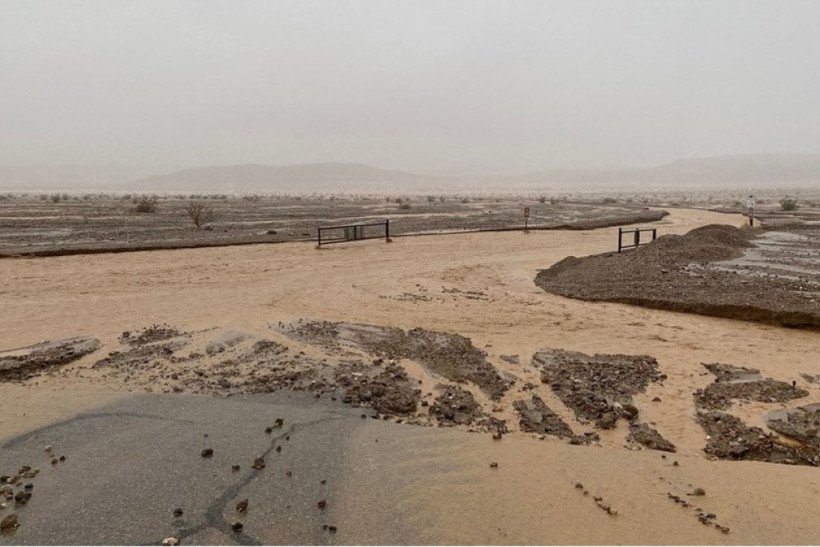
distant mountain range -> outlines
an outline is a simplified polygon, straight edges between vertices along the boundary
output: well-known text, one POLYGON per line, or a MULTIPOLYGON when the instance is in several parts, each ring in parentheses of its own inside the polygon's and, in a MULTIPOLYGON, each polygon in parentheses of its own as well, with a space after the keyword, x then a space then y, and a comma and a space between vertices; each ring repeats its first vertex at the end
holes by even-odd
POLYGON ((656 167, 608 169, 557 169, 507 176, 437 176, 382 169, 357 163, 312 163, 280 166, 248 164, 191 168, 163 173, 157 169, 125 167, 0 167, 0 191, 68 191, 72 190, 133 192, 284 193, 338 192, 391 193, 491 191, 581 191, 658 190, 709 188, 820 187, 820 154, 761 154, 757 155, 709 157, 679 160, 656 167))
POLYGON ((142 191, 194 191, 230 193, 235 192, 308 192, 341 191, 364 192, 397 191, 404 188, 422 189, 428 185, 434 185, 442 180, 399 171, 386 170, 355 163, 310 163, 281 166, 250 164, 193 168, 162 175, 148 177, 133 182, 134 187, 142 191))

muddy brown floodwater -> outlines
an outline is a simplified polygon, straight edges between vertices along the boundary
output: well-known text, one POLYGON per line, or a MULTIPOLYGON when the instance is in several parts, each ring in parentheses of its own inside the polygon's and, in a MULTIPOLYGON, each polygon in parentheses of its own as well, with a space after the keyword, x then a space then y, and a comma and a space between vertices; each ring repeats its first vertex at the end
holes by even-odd
MULTIPOLYGON (((818 543, 820 525, 811 510, 820 494, 820 480, 810 446, 811 419, 795 410, 819 403, 818 332, 606 302, 588 302, 547 293, 532 283, 537 272, 569 256, 584 256, 613 251, 616 231, 605 228, 588 231, 501 232, 398 239, 392 243, 368 242, 317 250, 309 243, 1 260, 3 328, 0 332, 0 359, 22 354, 32 344, 81 336, 96 337, 102 347, 68 363, 39 370, 31 378, 0 382, 0 438, 6 439, 138 392, 213 398, 288 388, 362 407, 368 425, 344 439, 345 480, 335 487, 339 542, 389 543, 396 513, 403 515, 420 543, 818 543), (793 399, 735 396, 722 412, 700 408, 694 394, 716 382, 703 364, 719 363, 783 383, 808 395, 793 399), (573 378, 547 376, 534 355, 544 350, 581 353, 573 378), (301 325, 331 325, 321 340, 290 335, 301 325), (597 412, 577 412, 571 387, 575 382, 597 412), (622 390, 599 389, 598 380, 617 373, 622 390), (771 411, 787 411, 784 424, 765 425, 771 411), (662 439, 677 451, 664 453, 662 439), (571 442, 586 433, 590 442, 571 442)), ((655 225, 662 234, 682 234, 708 224, 743 224, 743 217, 677 208, 655 225)))

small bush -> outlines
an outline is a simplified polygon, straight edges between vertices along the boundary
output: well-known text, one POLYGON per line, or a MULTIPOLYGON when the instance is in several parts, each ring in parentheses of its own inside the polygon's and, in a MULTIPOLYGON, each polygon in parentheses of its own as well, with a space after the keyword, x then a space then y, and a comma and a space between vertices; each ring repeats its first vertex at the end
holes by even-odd
POLYGON ((399 206, 399 209, 406 210, 411 208, 411 204, 409 202, 405 201, 403 202, 401 202, 399 206))
POLYGON ((545 203, 547 198, 545 196, 541 196, 538 201, 539 201, 539 203, 543 204, 545 203))
POLYGON ((142 196, 138 198, 135 198, 133 211, 137 213, 148 214, 152 214, 157 212, 158 197, 154 196, 142 196))
POLYGON ((603 198, 602 203, 605 204, 612 204, 617 203, 617 199, 609 197, 605 197, 607 198, 603 198))
POLYGON ((186 205, 185 210, 191 220, 194 224, 196 228, 200 228, 213 221, 214 215, 212 209, 201 202, 195 201, 191 201, 186 205))
POLYGON ((797 200, 793 198, 784 198, 779 201, 781 210, 786 211, 793 211, 799 208, 798 207, 797 200))

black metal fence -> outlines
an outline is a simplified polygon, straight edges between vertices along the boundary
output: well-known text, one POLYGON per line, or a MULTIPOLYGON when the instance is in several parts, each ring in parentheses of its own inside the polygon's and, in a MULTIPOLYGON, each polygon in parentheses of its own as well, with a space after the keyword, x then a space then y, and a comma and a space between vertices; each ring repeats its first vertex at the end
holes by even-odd
POLYGON ((618 247, 617 252, 620 253, 625 249, 636 248, 642 244, 645 244, 655 240, 657 237, 657 228, 643 229, 626 229, 619 227, 618 230, 618 247), (652 232, 651 240, 641 240, 641 232, 652 232), (624 235, 628 235, 626 245, 624 242, 624 235))
POLYGON ((329 244, 372 239, 385 239, 386 243, 390 241, 389 223, 389 219, 380 222, 330 226, 322 226, 318 227, 318 242, 317 247, 329 244))

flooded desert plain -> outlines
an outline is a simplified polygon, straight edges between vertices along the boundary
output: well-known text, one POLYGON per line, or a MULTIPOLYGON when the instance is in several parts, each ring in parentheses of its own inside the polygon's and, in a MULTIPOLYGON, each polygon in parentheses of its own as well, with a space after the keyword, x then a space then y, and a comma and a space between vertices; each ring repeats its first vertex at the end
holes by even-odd
MULTIPOLYGON (((365 241, 318 249, 306 242, 0 260, 0 375, 0 468, 8 497, 0 517, 16 516, 0 543, 156 543, 173 536, 185 543, 599 543, 814 544, 820 542, 820 522, 814 509, 820 496, 820 449, 816 424, 820 391, 820 334, 814 329, 558 296, 535 284, 536 275, 564 259, 614 251, 616 227, 595 229, 448 234, 365 241)), ((715 224, 739 227, 748 222, 742 215, 678 208, 657 222, 644 223, 664 236, 715 224)), ((816 276, 810 271, 799 293, 808 318, 817 316, 816 276)), ((657 292, 649 276, 645 292, 657 292)))

